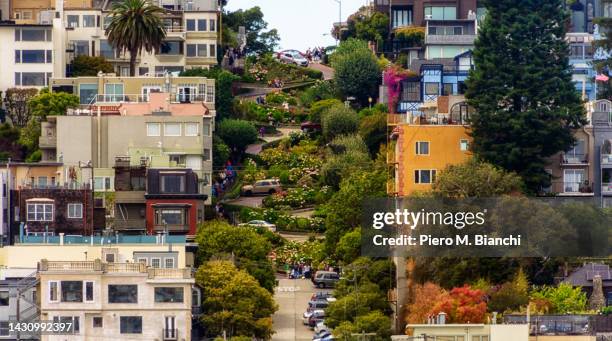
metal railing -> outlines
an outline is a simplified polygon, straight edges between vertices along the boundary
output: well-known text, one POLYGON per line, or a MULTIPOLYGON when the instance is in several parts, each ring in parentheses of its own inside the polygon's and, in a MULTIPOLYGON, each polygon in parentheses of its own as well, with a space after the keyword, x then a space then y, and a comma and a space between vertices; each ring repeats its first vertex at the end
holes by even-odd
MULTIPOLYGON (((118 104, 125 103, 148 103, 150 99, 150 95, 134 94, 98 94, 91 100, 90 105, 118 104)), ((183 103, 214 102, 213 96, 205 94, 191 94, 171 93, 168 98, 171 103, 183 103)))
POLYGON ((602 193, 605 194, 612 194, 612 183, 602 183, 602 193))
POLYGON ((162 330, 163 338, 161 338, 165 341, 176 340, 178 340, 178 329, 169 329, 165 328, 162 330))
POLYGON ((561 164, 587 164, 588 162, 588 154, 586 153, 581 153, 569 154, 563 153, 561 156, 561 164))
MULTIPOLYGON (((530 335, 593 335, 593 331, 590 327, 590 322, 593 316, 589 315, 531 315, 529 321, 530 335)), ((523 315, 506 315, 504 318, 504 324, 527 324, 527 318, 523 315)))
POLYGON ((602 154, 602 164, 612 164, 612 154, 602 154))
MULTIPOLYGON (((119 244, 160 244, 164 243, 169 244, 186 244, 186 237, 182 235, 169 235, 165 236, 145 235, 118 235, 116 236, 103 237, 101 236, 65 236, 63 243, 66 244, 114 245, 119 244)), ((16 236, 15 244, 61 244, 61 240, 60 236, 31 236, 24 236, 20 242, 19 236, 16 236)))
POLYGON ((467 115, 436 114, 429 114, 422 112, 417 113, 409 112, 405 114, 406 118, 406 123, 410 124, 419 125, 468 125, 468 119, 467 115))

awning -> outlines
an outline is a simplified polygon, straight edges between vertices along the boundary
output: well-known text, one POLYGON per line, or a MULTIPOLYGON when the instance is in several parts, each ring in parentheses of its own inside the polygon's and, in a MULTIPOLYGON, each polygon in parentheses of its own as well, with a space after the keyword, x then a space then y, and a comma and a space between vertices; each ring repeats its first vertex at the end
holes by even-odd
POLYGON ((54 202, 54 199, 46 198, 30 198, 32 199, 27 199, 26 202, 54 202))
POLYGON ((155 208, 188 208, 192 207, 192 204, 184 203, 157 203, 157 204, 150 205, 155 208))

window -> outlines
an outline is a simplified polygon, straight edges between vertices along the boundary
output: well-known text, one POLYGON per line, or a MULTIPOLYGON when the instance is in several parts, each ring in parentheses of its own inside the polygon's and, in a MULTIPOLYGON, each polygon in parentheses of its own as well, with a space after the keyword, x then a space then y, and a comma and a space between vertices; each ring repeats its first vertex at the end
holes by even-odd
POLYGON ((61 281, 61 302, 83 302, 83 281, 61 281))
POLYGON ((197 44, 197 53, 198 57, 207 57, 207 45, 205 44, 197 44))
POLYGON ((436 171, 434 170, 415 170, 415 179, 414 179, 416 184, 429 184, 435 182, 436 171))
POLYGON ((53 60, 52 56, 53 54, 52 50, 46 50, 46 63, 52 63, 52 58, 53 60))
POLYGON ((53 213, 54 205, 50 203, 28 203, 26 207, 27 211, 27 221, 53 221, 53 213))
POLYGON ((96 17, 93 15, 83 15, 83 27, 96 27, 96 17))
POLYGON ((469 149, 469 141, 465 139, 461 139, 460 142, 460 150, 463 151, 468 151, 469 149))
POLYGON ((156 212, 156 225, 184 225, 184 211, 181 209, 157 209, 156 212))
POLYGON ((394 9, 392 12, 392 20, 393 28, 396 28, 406 26, 410 26, 412 23, 412 11, 408 9, 394 9))
POLYGON ((165 123, 164 126, 164 135, 167 136, 181 136, 181 124, 179 123, 165 123))
POLYGON ((203 126, 203 136, 210 136, 210 124, 206 123, 203 126))
POLYGON ((9 304, 9 292, 7 291, 0 291, 0 306, 8 306, 9 304))
POLYGON ((42 72, 15 72, 15 84, 25 86, 45 86, 47 81, 46 74, 42 72))
POLYGON ((161 134, 161 124, 159 123, 147 123, 146 126, 147 132, 147 136, 160 136, 161 134))
POLYGON ((97 191, 109 191, 111 190, 111 186, 112 180, 111 182, 111 177, 94 177, 94 190, 97 191))
POLYGON ((139 258, 138 257, 137 262, 145 265, 146 267, 147 263, 147 258, 139 258))
POLYGON ((564 161, 567 163, 577 163, 583 161, 585 156, 585 140, 583 139, 579 139, 581 140, 577 140, 575 145, 574 145, 572 149, 571 149, 565 153, 564 161))
POLYGON ((149 67, 139 67, 138 72, 138 73, 140 76, 144 76, 148 74, 149 72, 149 67))
POLYGON ((576 193, 580 192, 581 186, 583 186, 585 181, 585 174, 584 170, 580 169, 568 169, 564 171, 564 192, 572 193, 576 193))
POLYGON ((16 53, 15 60, 16 62, 25 63, 46 63, 46 50, 16 50, 15 53, 16 53), (21 56, 17 55, 21 54, 21 56))
POLYGON ((198 31, 206 31, 207 25, 207 20, 205 19, 198 19, 197 21, 198 27, 198 31))
POLYGON ((182 303, 184 300, 184 291, 182 287, 157 287, 154 289, 155 297, 155 303, 182 303))
POLYGON ((216 45, 214 44, 210 44, 209 47, 210 47, 209 56, 211 57, 215 57, 216 55, 216 45))
POLYGON ((187 44, 187 57, 207 57, 207 45, 205 44, 187 44))
POLYGON ((416 142, 416 155, 429 155, 429 142, 425 142, 419 141, 420 142, 416 142))
POLYGON ((138 303, 138 285, 108 285, 108 303, 138 303))
POLYGON ((428 95, 438 95, 439 93, 439 88, 440 84, 438 83, 425 83, 425 94, 428 95))
POLYGON ((57 302, 59 301, 58 296, 58 290, 59 292, 58 286, 58 282, 56 281, 50 281, 49 283, 48 281, 49 287, 49 302, 57 302))
POLYGON ((192 306, 194 306, 198 307, 201 305, 200 298, 200 290, 196 288, 192 288, 192 306))
POLYGON ((25 11, 21 12, 22 14, 22 19, 27 20, 31 20, 32 18, 32 11, 25 11))
POLYGON ((211 161, 212 158, 211 153, 211 149, 207 148, 204 148, 203 155, 203 161, 211 161))
POLYGON ((51 34, 50 30, 40 29, 16 29, 15 32, 15 41, 51 41, 51 34))
POLYGON ((443 85, 443 95, 447 95, 446 96, 454 94, 453 93, 453 84, 451 83, 446 83, 444 84, 443 85))
POLYGON ((85 281, 87 282, 84 282, 85 286, 85 302, 93 302, 94 300, 94 282, 89 281, 85 281))
POLYGON ((168 174, 162 176, 162 184, 161 193, 180 193, 184 192, 185 188, 185 180, 184 176, 180 175, 172 175, 168 174))
POLYGON ((79 92, 80 104, 88 104, 92 103, 98 93, 98 88, 97 84, 80 84, 79 87, 79 92))
POLYGON ((67 15, 67 23, 68 27, 72 27, 74 28, 79 27, 79 16, 77 15, 67 15))
POLYGON ((151 267, 154 268, 161 268, 161 259, 159 258, 151 258, 151 267))
POLYGON ((210 23, 209 30, 213 32, 216 31, 216 23, 215 19, 210 19, 209 22, 210 23))
POLYGON ((105 94, 105 100, 110 101, 118 101, 122 99, 124 94, 124 89, 123 84, 119 83, 107 83, 104 88, 105 94))
POLYGON ((93 328, 102 328, 103 326, 103 317, 99 316, 94 316, 93 319, 93 328))
POLYGON ((54 317, 53 318, 53 322, 56 323, 68 323, 72 324, 73 328, 72 329, 74 333, 78 333, 80 331, 79 318, 78 316, 56 316, 54 317))
POLYGON ((161 43, 160 54, 165 55, 178 55, 183 54, 183 46, 182 42, 178 41, 165 41, 161 43))
POLYGON ((199 124, 197 123, 185 123, 185 136, 198 136, 199 130, 199 124))
POLYGON ((100 48, 99 54, 107 59, 113 59, 116 57, 115 52, 113 48, 108 42, 107 40, 100 40, 100 45, 99 50, 100 48))
POLYGON ((428 7, 430 6, 424 8, 425 17, 430 19, 437 20, 457 20, 457 9, 455 6, 435 7, 428 7))
POLYGON ((142 316, 120 316, 120 334, 142 334, 142 316))
POLYGON ((187 19, 186 22, 186 30, 190 32, 195 31, 196 31, 195 26, 195 19, 187 19))
POLYGON ((113 253, 107 253, 105 256, 105 261, 108 263, 114 263, 115 261, 115 254, 113 253))
POLYGON ((49 179, 45 176, 39 176, 38 179, 38 187, 42 188, 46 188, 47 186, 47 181, 49 179))
POLYGON ((10 332, 9 326, 9 322, 7 321, 0 321, 0 336, 9 336, 10 332))
POLYGON ((71 219, 78 219, 83 217, 83 204, 81 203, 69 203, 68 206, 68 218, 71 219))
POLYGON ((164 260, 165 264, 165 268, 174 268, 174 258, 165 258, 164 260))

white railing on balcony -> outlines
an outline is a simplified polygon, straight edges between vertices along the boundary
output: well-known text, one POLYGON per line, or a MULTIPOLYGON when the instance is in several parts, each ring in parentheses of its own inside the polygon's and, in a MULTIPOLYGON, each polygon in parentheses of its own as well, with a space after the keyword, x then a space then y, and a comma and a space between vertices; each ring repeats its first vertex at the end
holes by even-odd
POLYGON ((192 274, 191 269, 187 268, 148 268, 148 277, 151 279, 188 279, 192 278, 192 274))
MULTIPOLYGON (((90 104, 91 105, 110 104, 133 103, 149 103, 150 95, 134 94, 102 94, 94 96, 90 104)), ((169 97, 170 103, 214 102, 214 94, 213 92, 205 94, 188 94, 172 93, 169 97)))
POLYGON ((167 34, 168 33, 185 33, 185 29, 183 26, 169 25, 165 25, 164 28, 167 34))
POLYGON ((602 183, 602 193, 605 194, 612 194, 612 183, 602 183))
POLYGON ((605 164, 612 165, 612 154, 602 154, 602 164, 605 164))

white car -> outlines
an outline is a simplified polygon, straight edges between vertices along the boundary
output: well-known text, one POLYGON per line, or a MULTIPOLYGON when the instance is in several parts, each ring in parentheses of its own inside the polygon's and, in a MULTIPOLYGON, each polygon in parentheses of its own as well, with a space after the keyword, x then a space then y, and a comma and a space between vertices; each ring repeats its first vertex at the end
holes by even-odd
POLYGON ((329 330, 327 326, 325 325, 324 321, 318 322, 314 329, 314 332, 318 334, 319 333, 329 330))
POLYGON ((325 314, 324 310, 320 309, 316 309, 318 310, 308 311, 304 312, 302 321, 304 325, 309 325, 309 321, 310 317, 314 314, 323 315, 325 314))
POLYGON ((281 51, 275 54, 276 58, 280 61, 288 64, 292 64, 300 66, 307 67, 309 64, 308 60, 297 50, 287 50, 281 51))
POLYGON ((276 225, 263 220, 253 220, 246 223, 241 224, 238 226, 246 226, 261 227, 266 228, 272 232, 276 232, 276 225))

